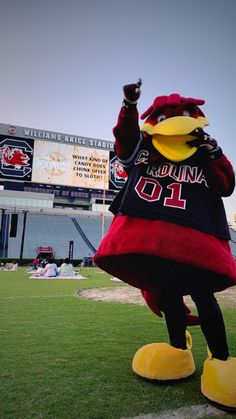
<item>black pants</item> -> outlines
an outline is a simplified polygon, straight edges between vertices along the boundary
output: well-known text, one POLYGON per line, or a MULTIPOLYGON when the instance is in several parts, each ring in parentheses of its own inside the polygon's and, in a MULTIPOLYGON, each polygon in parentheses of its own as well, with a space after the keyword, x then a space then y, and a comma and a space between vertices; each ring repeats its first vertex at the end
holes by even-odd
POLYGON ((190 272, 188 270, 186 278, 186 271, 181 269, 176 271, 174 268, 170 268, 166 274, 165 278, 162 282, 160 292, 162 312, 164 312, 171 345, 181 349, 186 349, 186 339, 185 335, 186 329, 186 315, 183 300, 183 289, 187 289, 187 293, 191 296, 197 308, 201 328, 213 357, 223 360, 227 359, 229 355, 225 327, 223 317, 220 308, 212 290, 212 284, 217 278, 213 279, 215 274, 206 272, 201 272, 201 277, 199 277, 199 271, 194 269, 191 273, 191 277, 189 277, 190 272))

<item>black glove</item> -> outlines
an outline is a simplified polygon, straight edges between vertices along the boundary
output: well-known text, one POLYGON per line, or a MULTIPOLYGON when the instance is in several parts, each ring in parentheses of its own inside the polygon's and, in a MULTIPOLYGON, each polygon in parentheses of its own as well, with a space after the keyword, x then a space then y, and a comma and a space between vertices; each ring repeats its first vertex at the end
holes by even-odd
POLYGON ((126 108, 129 105, 136 105, 139 98, 141 94, 141 90, 140 88, 142 84, 142 80, 140 78, 136 84, 131 84, 123 86, 124 98, 123 104, 126 108))
POLYGON ((208 134, 201 129, 197 130, 195 130, 191 133, 188 135, 192 135, 196 137, 196 138, 186 143, 190 145, 206 151, 211 159, 217 159, 223 155, 222 150, 218 145, 217 141, 214 139, 208 134))

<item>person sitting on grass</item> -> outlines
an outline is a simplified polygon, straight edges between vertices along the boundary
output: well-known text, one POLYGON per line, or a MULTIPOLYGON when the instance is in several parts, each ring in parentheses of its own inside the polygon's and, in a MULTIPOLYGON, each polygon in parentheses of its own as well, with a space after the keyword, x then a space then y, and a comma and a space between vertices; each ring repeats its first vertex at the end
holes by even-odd
POLYGON ((34 258, 32 268, 36 270, 38 269, 40 265, 40 261, 38 255, 34 258))
POLYGON ((12 264, 11 269, 9 270, 16 271, 18 268, 18 262, 17 261, 13 261, 12 264))
POLYGON ((8 271, 16 271, 18 269, 18 265, 17 261, 12 261, 11 263, 7 263, 4 268, 3 270, 8 271))
POLYGON ((59 275, 61 277, 72 277, 76 275, 76 274, 69 258, 65 258, 64 262, 62 264, 58 269, 59 275))
POLYGON ((48 262, 44 268, 42 270, 40 274, 41 276, 46 277, 54 277, 58 276, 58 270, 57 266, 55 262, 55 259, 51 258, 48 261, 48 262))
POLYGON ((43 268, 43 270, 48 262, 48 260, 47 259, 43 259, 43 261, 42 259, 40 264, 41 268, 43 268))

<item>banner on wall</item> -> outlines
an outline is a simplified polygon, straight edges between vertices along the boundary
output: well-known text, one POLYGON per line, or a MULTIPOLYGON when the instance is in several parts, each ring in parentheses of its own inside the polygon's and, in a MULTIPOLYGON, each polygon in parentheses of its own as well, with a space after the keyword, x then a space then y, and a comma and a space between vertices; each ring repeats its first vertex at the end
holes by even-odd
POLYGON ((34 148, 34 154, 32 176, 32 181, 35 182, 50 184, 67 185, 84 188, 104 189, 108 189, 109 183, 108 177, 109 167, 109 151, 105 150, 76 146, 69 146, 66 144, 59 144, 40 141, 35 141, 34 148))

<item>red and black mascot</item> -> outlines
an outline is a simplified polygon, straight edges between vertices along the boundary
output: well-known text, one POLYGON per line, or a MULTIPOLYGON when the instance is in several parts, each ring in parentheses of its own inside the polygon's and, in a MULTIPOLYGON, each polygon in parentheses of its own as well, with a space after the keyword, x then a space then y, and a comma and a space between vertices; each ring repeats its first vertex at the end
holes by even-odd
POLYGON ((141 79, 137 83, 124 86, 124 101, 114 130, 116 154, 128 175, 126 183, 113 202, 110 208, 114 215, 112 223, 95 256, 95 263, 102 269, 128 283, 141 289, 142 294, 151 310, 159 316, 165 315, 170 343, 151 343, 140 348, 134 356, 132 366, 134 372, 144 378, 154 380, 173 380, 185 378, 193 374, 195 369, 191 348, 191 337, 186 329, 187 325, 199 324, 205 337, 208 348, 208 357, 205 361, 201 381, 201 390, 204 396, 218 407, 230 410, 236 410, 236 358, 229 356, 225 327, 221 311, 214 294, 236 284, 236 265, 229 246, 230 235, 222 199, 232 194, 235 184, 234 172, 231 164, 218 145, 203 129, 208 123, 200 107, 205 101, 201 99, 186 98, 176 93, 166 96, 157 96, 153 103, 140 117, 145 120, 143 125, 139 128, 139 116, 136 105, 140 94, 141 79), (193 316, 182 298, 189 294, 197 307, 198 316, 193 316))

